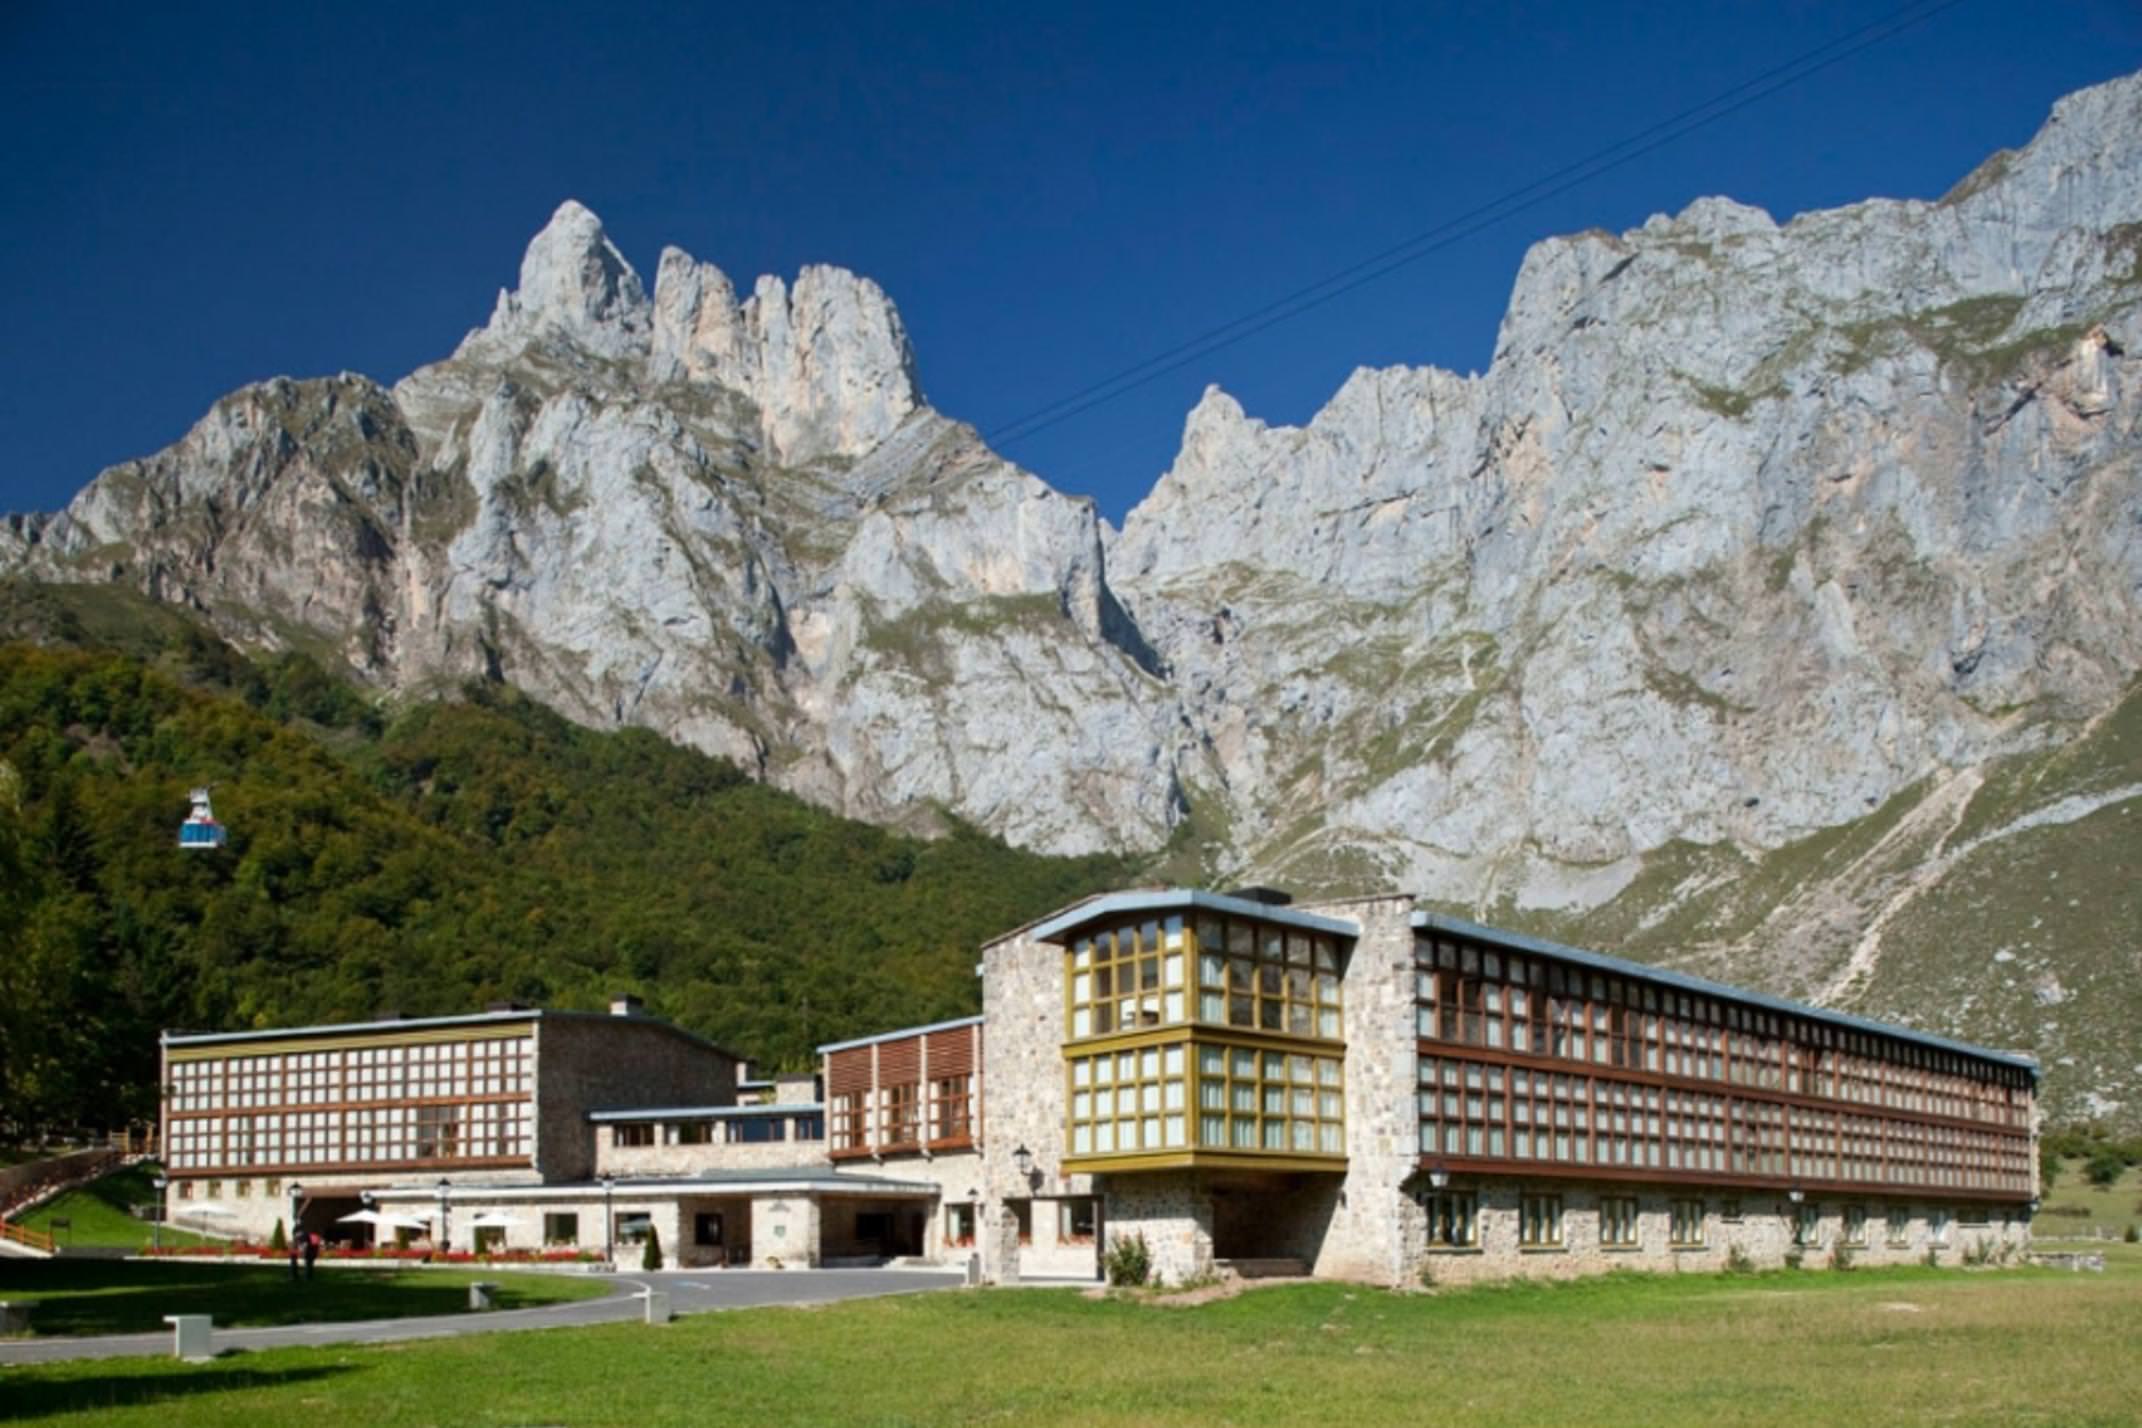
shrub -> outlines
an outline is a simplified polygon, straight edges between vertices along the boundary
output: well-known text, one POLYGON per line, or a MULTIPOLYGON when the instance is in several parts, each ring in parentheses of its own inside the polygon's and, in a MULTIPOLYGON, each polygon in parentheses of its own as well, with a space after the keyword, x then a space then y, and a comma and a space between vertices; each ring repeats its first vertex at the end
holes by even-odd
POLYGON ((1929 1244, 1922 1257, 1921 1262, 1925 1267, 1932 1268, 1939 1267, 1939 1247, 1929 1244))
POLYGON ((1424 1258, 1419 1268, 1417 1277, 1419 1285, 1424 1289, 1433 1289, 1435 1282, 1434 1266, 1432 1260, 1424 1258))
POLYGON ((1830 1257, 1830 1269, 1838 1271, 1849 1271, 1854 1265, 1854 1255, 1851 1247, 1840 1241, 1833 1246, 1830 1257))
POLYGON ((1784 1254, 1784 1264, 1788 1269, 1797 1270, 1801 1268, 1805 1259, 1805 1251, 1803 1247, 1795 1245, 1784 1254))
POLYGON ((1107 1280, 1111 1286, 1126 1287, 1143 1285, 1151 1275, 1152 1263, 1150 1247, 1140 1231, 1131 1235, 1116 1234, 1111 1236, 1104 1263, 1107 1280))
POLYGON ((2142 1243, 2142 1228, 2131 1222, 2126 1228, 2124 1234, 2124 1240, 2128 1243, 2142 1243))
POLYGON ((1987 1239, 1982 1237, 1977 1239, 1963 1251, 1962 1261, 1965 1266, 1974 1268, 1985 1267, 1993 1261, 1994 1245, 1987 1239))
POLYGON ((657 1230, 650 1224, 647 1238, 644 1246, 641 1265, 643 1271, 657 1271, 663 1268, 664 1260, 657 1230))
POLYGON ((1725 1271, 1732 1274, 1751 1274, 1756 1270, 1752 1258, 1741 1244, 1737 1242, 1730 1246, 1725 1263, 1725 1271))
POLYGON ((2126 1158, 2118 1147, 2107 1146, 2094 1152, 2085 1164, 2085 1177, 2091 1185, 2100 1188, 2109 1188, 2116 1184, 2126 1167, 2126 1158))
POLYGON ((275 1251, 286 1251, 289 1245, 283 1220, 278 1218, 274 1226, 268 1245, 269 1249, 275 1251))

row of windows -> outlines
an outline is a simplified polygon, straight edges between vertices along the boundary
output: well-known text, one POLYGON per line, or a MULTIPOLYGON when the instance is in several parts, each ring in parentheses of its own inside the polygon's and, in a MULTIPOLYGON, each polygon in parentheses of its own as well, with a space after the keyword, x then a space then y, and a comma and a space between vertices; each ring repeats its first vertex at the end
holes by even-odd
POLYGON ((1868 1106, 2027 1127, 2031 1090, 2028 1072, 1913 1043, 1565 965, 1557 960, 1487 949, 1446 938, 1416 939, 1417 1032, 1422 1038, 1857 1103, 1868 1106))
POLYGON ((462 1159, 523 1158, 530 1153, 529 1104, 524 1100, 435 1106, 379 1107, 183 1118, 171 1121, 167 1136, 168 1165, 177 1170, 265 1165, 304 1165, 462 1159))
POLYGON ((622 1122, 611 1126, 611 1144, 617 1148, 652 1147, 658 1145, 692 1145, 818 1141, 824 1138, 824 1116, 814 1114, 692 1119, 668 1122, 622 1122))
POLYGON ((178 1112, 336 1104, 359 1101, 518 1094, 532 1090, 533 1039, 525 1036, 304 1052, 288 1052, 178 1060, 171 1064, 170 1106, 178 1112))
POLYGON ((1078 1155, 1188 1148, 1191 1136, 1190 1106, 1195 1105, 1195 1142, 1199 1147, 1293 1154, 1344 1155, 1343 1063, 1336 1057, 1207 1043, 1177 1044, 1068 1058, 1068 1151, 1078 1155))
MULTIPOLYGON (((1464 1250, 1479 1248, 1478 1200, 1475 1192, 1448 1190, 1435 1193, 1423 1200, 1428 1246, 1433 1249, 1464 1250)), ((1565 1209, 1562 1195, 1529 1193, 1520 1198, 1518 1225, 1520 1246, 1527 1249, 1551 1249, 1565 1246, 1565 1209)), ((1597 1207, 1598 1243, 1608 1249, 1640 1249, 1642 1224, 1638 1199, 1633 1196, 1602 1196, 1597 1207)), ((1678 1249, 1704 1248, 1708 1245, 1706 1202, 1697 1198, 1675 1198, 1668 1206, 1668 1245, 1678 1249)), ((1818 1241, 1823 1214, 1821 1205, 1805 1204, 1793 1207, 1793 1244, 1811 1247, 1818 1241)), ((1849 1248, 1868 1245, 1868 1209, 1860 1204, 1842 1208, 1840 1238, 1849 1248)), ((1885 1243, 1900 1247, 1910 1242, 1911 1213, 1907 1206, 1890 1206, 1883 1216, 1885 1243)), ((1946 1245, 1953 1216, 1946 1208, 1927 1211, 1928 1239, 1934 1245, 1946 1245)), ((1719 1217, 1725 1223, 1740 1223, 1742 1214, 1739 1200, 1721 1201, 1719 1217)), ((1969 1211, 1966 1223, 1984 1223, 1984 1210, 1969 1211)))
POLYGON ((972 1137, 974 1125, 973 1077, 965 1074, 932 1079, 927 1103, 922 1099, 920 1082, 899 1082, 880 1087, 874 1096, 862 1090, 833 1096, 831 1108, 831 1148, 835 1151, 906 1147, 972 1137))
POLYGON ((1421 1154, 1963 1189, 2029 1191, 2031 1175, 2027 1137, 1733 1097, 1682 1092, 1600 1077, 1422 1055, 1418 1061, 1419 1146, 1421 1154))
POLYGON ((1066 1028, 1070 1039, 1195 1020, 1206 1024, 1336 1040, 1342 1036, 1339 944, 1335 938, 1242 919, 1200 916, 1189 930, 1183 917, 1175 914, 1075 938, 1066 949, 1066 1028), (1186 985, 1191 967, 1196 969, 1195 988, 1186 985))

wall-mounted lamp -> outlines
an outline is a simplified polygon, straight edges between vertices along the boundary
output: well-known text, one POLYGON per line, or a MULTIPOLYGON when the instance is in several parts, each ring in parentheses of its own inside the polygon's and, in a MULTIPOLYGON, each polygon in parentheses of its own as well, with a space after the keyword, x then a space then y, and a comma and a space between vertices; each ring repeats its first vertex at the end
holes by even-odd
POLYGON ((1014 1151, 1012 1157, 1014 1166, 1020 1177, 1025 1178, 1031 1176, 1033 1165, 1033 1154, 1022 1142, 1014 1151))
POLYGON ((1798 1189, 1794 1189, 1787 1192, 1787 1197, 1790 1202, 1796 1205, 1803 1203, 1805 1197, 1803 1191, 1798 1189))
POLYGON ((1428 1176, 1429 1183, 1432 1188, 1439 1192, 1448 1188, 1450 1181, 1450 1176, 1447 1170, 1440 1168, 1430 1169, 1428 1176))

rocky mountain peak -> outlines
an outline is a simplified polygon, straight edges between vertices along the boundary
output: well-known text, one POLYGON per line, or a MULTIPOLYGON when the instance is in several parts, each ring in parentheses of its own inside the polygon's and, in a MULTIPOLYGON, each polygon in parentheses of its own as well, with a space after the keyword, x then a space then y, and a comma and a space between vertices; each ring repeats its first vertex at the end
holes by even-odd
POLYGON ((638 274, 607 235, 598 216, 574 199, 563 202, 525 250, 515 290, 501 291, 490 323, 463 346, 497 354, 545 337, 562 337, 603 356, 622 358, 644 355, 648 346, 649 304, 638 274))

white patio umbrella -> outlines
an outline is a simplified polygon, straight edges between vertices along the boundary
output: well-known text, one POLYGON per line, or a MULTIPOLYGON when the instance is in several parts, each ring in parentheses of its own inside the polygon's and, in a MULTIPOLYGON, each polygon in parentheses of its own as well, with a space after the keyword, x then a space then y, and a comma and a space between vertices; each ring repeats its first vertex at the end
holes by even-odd
POLYGON ((337 1218, 337 1223, 358 1223, 376 1226, 380 1225, 384 1217, 379 1212, 369 1209, 363 1209, 337 1218))
POLYGON ((485 1210, 475 1215, 469 1222, 472 1228, 509 1228, 520 1223, 520 1218, 497 1210, 485 1210))
POLYGON ((210 1203, 186 1205, 174 1213, 173 1220, 190 1218, 209 1219, 213 1218, 230 1219, 240 1218, 236 1212, 220 1204, 210 1203))

